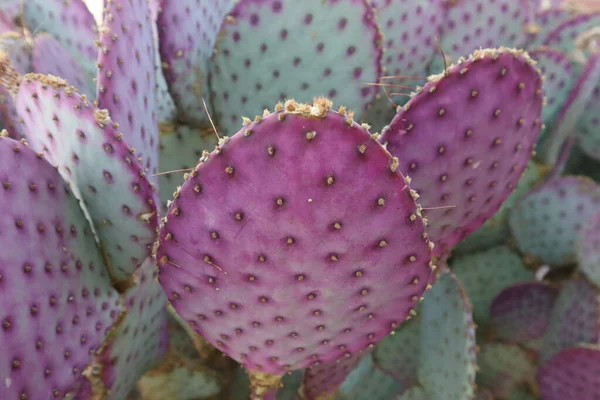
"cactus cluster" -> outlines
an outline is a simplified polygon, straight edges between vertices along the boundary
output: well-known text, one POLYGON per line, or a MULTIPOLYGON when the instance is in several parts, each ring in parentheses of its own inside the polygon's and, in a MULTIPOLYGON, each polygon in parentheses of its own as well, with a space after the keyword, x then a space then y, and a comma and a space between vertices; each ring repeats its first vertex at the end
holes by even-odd
POLYGON ((589 0, 104 0, 101 15, 93 16, 84 0, 4 0, 0 5, 0 204, 6 215, 0 221, 0 400, 194 400, 347 400, 592 400, 600 397, 600 118, 600 8, 589 0))

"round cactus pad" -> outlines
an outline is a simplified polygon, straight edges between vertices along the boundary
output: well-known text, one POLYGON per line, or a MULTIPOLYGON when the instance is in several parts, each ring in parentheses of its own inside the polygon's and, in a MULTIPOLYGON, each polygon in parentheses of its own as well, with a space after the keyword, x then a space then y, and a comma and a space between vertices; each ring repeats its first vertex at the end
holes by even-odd
POLYGON ((542 282, 532 281, 505 288, 493 301, 490 308, 491 319, 490 324, 494 331, 496 338, 506 343, 522 344, 542 337, 547 329, 552 311, 558 292, 556 288, 542 282))
POLYGON ((397 161, 361 126, 352 121, 344 108, 333 112, 330 101, 320 97, 311 106, 290 101, 278 105, 275 112, 250 122, 230 139, 226 140, 191 173, 172 203, 159 234, 159 279, 175 309, 200 335, 251 370, 281 375, 287 371, 348 357, 376 342, 402 323, 424 292, 430 273, 430 247, 414 196, 397 167, 397 161))
POLYGON ((0 233, 3 248, 0 254, 0 351, 2 355, 0 370, 2 381, 0 396, 4 399, 39 399, 62 398, 68 394, 77 394, 86 382, 81 374, 91 360, 93 352, 101 346, 107 333, 120 315, 122 307, 118 294, 112 287, 101 253, 97 248, 88 223, 76 200, 55 168, 24 144, 5 137, 0 137, 0 199, 5 217, 0 220, 0 233))
POLYGON ((512 210, 509 218, 509 222, 513 236, 518 247, 525 254, 539 258, 542 262, 555 266, 566 265, 575 261, 576 249, 576 240, 586 221, 600 209, 600 188, 591 179, 584 177, 569 176, 550 180, 522 198, 512 210))
POLYGON ((587 400, 593 400, 600 397, 600 347, 588 345, 582 345, 566 349, 557 354, 553 357, 540 368, 538 374, 538 381, 540 385, 542 398, 545 400, 564 400, 568 399, 587 400))
POLYGON ((237 2, 223 26, 211 67, 210 87, 216 116, 225 134, 232 134, 238 130, 241 122, 240 116, 254 116, 275 102, 293 97, 300 101, 310 101, 316 96, 326 96, 360 114, 373 99, 377 91, 376 87, 365 84, 377 82, 381 74, 381 34, 377 26, 372 8, 363 0, 312 0, 292 1, 270 0, 242 0, 237 2))
POLYGON ((400 162, 400 169, 409 176, 429 219, 428 233, 436 245, 434 253, 438 255, 450 250, 494 214, 513 190, 526 166, 540 131, 542 102, 541 78, 527 53, 507 49, 493 50, 479 50, 467 59, 451 67, 443 74, 431 77, 428 82, 403 108, 395 117, 380 139, 400 162))
POLYGON ((89 213, 100 242, 110 258, 110 272, 114 279, 121 280, 128 279, 135 268, 139 266, 150 252, 155 239, 157 223, 155 193, 132 152, 106 110, 96 109, 63 80, 50 76, 28 74, 23 78, 16 101, 16 107, 28 131, 28 140, 33 149, 44 152, 45 157, 53 164, 58 165, 63 178, 70 184, 76 196, 81 200, 89 213))

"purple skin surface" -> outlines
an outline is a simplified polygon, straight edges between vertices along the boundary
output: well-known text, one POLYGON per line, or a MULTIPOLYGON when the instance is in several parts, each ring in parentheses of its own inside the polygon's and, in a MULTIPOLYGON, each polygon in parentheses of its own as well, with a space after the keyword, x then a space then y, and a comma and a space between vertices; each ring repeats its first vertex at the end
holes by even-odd
POLYGON ((112 119, 119 124, 119 129, 124 132, 127 143, 135 149, 137 156, 142 158, 142 166, 151 182, 158 184, 158 151, 159 131, 157 117, 155 49, 149 5, 147 0, 115 0, 108 3, 105 8, 105 29, 101 31, 99 41, 97 86, 98 108, 109 110, 112 119))
POLYGON ((492 302, 490 313, 491 314, 490 323, 497 338, 501 341, 507 343, 522 344, 542 337, 548 326, 552 310, 558 293, 558 289, 542 282, 533 281, 515 285, 503 290, 492 302))
POLYGON ((441 75, 427 83, 419 93, 410 100, 394 118, 380 139, 400 162, 400 169, 409 176, 429 219, 428 232, 435 244, 434 254, 439 255, 450 250, 494 214, 513 190, 526 166, 540 132, 543 97, 540 76, 529 57, 511 50, 483 50, 466 60, 450 68, 445 76, 441 75))
POLYGON ((318 99, 313 107, 289 101, 258 122, 250 122, 226 143, 202 161, 176 194, 159 234, 159 280, 177 312, 203 337, 250 370, 282 375, 287 371, 325 363, 353 354, 375 343, 402 323, 423 294, 430 275, 430 245, 413 196, 404 178, 395 167, 395 161, 367 131, 343 112, 331 111, 328 99, 318 99))
POLYGON ((579 345, 579 346, 566 349, 557 354, 545 363, 539 368, 537 377, 541 392, 542 400, 565 400, 569 399, 586 400, 595 400, 600 398, 600 347, 593 345, 579 345))
POLYGON ((75 394, 85 385, 85 379, 81 374, 91 360, 93 352, 99 348, 121 313, 123 307, 117 292, 113 289, 102 257, 96 245, 90 228, 76 200, 56 169, 43 158, 25 145, 6 137, 0 137, 0 201, 4 215, 0 222, 0 318, 0 351, 2 358, 0 365, 0 399, 39 399, 62 398, 68 393, 75 394))

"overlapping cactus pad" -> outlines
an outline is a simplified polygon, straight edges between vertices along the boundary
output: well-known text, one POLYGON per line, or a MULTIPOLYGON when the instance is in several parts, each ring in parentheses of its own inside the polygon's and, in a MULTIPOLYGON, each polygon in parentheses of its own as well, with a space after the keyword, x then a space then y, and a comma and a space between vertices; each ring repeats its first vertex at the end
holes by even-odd
POLYGON ((514 188, 527 163, 540 131, 542 102, 541 78, 526 53, 509 50, 478 51, 440 75, 433 77, 403 108, 395 117, 381 138, 381 142, 387 144, 387 149, 400 160, 400 169, 412 178, 414 188, 418 193, 429 218, 429 233, 436 244, 436 255, 449 250, 492 216, 514 188))
POLYGON ((312 106, 291 101, 278 105, 275 112, 251 122, 230 139, 225 141, 192 172, 172 203, 160 233, 160 245, 157 251, 161 283, 178 313, 202 335, 225 352, 251 369, 275 374, 348 356, 374 343, 401 324, 422 295, 430 273, 430 247, 414 196, 390 154, 342 109, 334 111, 327 99, 316 99, 312 106))
POLYGON ((112 287, 102 256, 95 244, 93 234, 77 202, 58 172, 47 161, 24 144, 5 137, 0 137, 0 199, 5 215, 0 222, 0 235, 3 249, 0 253, 0 306, 1 314, 0 343, 2 384, 0 392, 3 399, 38 399, 61 398, 68 394, 74 395, 87 388, 85 379, 81 374, 91 361, 92 353, 102 345, 105 336, 123 311, 123 305, 116 291, 112 287))
POLYGON ((218 41, 211 66, 211 79, 210 84, 215 112, 225 132, 232 134, 238 130, 241 116, 255 116, 275 101, 294 98, 300 101, 309 101, 315 96, 327 96, 360 114, 375 95, 376 89, 364 84, 377 82, 381 73, 381 34, 378 29, 372 9, 363 0, 306 0, 302 1, 260 0, 243 0, 236 3, 222 29, 222 38, 218 41))
POLYGON ((0 2, 0 207, 5 215, 0 220, 0 400, 600 400, 600 277, 600 4, 593 0, 4 0, 0 2))
POLYGON ((63 80, 49 76, 31 74, 25 76, 20 86, 16 103, 18 112, 23 119, 28 133, 27 138, 35 150, 42 151, 51 163, 57 164, 64 179, 71 184, 75 194, 81 199, 91 218, 102 245, 110 257, 112 276, 119 280, 126 280, 134 269, 139 266, 150 253, 157 223, 156 195, 135 156, 130 150, 118 127, 111 119, 107 111, 95 108, 63 80))
POLYGON ((543 365, 538 374, 538 378, 541 388, 543 399, 548 400, 578 399, 585 400, 591 400, 600 396, 600 386, 598 381, 600 364, 600 348, 597 346, 585 345, 566 349, 556 355, 543 365))

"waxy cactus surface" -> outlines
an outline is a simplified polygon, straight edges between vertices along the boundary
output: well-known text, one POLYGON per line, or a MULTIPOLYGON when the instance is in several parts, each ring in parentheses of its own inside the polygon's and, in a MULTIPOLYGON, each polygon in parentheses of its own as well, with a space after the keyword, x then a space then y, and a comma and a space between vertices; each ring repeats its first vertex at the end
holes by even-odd
POLYGON ((598 113, 600 79, 600 8, 591 0, 3 0, 0 5, 0 205, 5 215, 0 220, 0 400, 598 400, 600 326, 600 135, 598 113))

